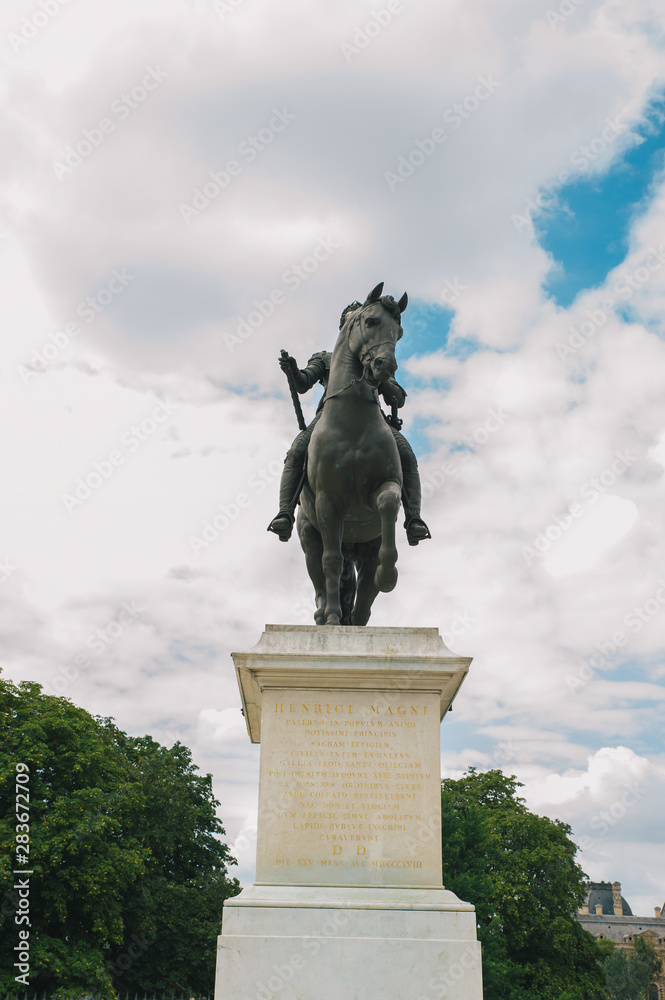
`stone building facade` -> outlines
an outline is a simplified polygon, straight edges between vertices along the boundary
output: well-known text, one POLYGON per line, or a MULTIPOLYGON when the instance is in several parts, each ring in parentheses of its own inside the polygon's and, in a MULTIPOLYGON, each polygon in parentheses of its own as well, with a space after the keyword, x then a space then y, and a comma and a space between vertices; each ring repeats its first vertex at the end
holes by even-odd
POLYGON ((579 911, 577 918, 583 927, 594 935, 595 939, 606 939, 612 941, 619 948, 631 950, 637 937, 647 937, 653 942, 659 955, 664 961, 661 976, 651 1000, 665 1000, 665 907, 654 906, 654 916, 648 917, 634 916, 630 907, 621 894, 621 886, 619 882, 589 882, 586 902, 579 911))

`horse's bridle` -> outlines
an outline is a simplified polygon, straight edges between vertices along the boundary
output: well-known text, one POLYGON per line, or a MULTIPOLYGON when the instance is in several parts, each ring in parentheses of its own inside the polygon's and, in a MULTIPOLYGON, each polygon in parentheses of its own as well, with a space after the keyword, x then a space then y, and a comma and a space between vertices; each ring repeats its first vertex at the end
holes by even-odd
MULTIPOLYGON (((372 386, 367 377, 369 369, 370 363, 375 360, 375 356, 371 353, 385 344, 391 344, 394 349, 395 343, 390 338, 374 344, 368 345, 358 359, 363 366, 363 370, 362 375, 350 381, 349 383, 330 395, 326 394, 323 401, 325 403, 328 399, 333 398, 345 391, 352 386, 366 379, 374 391, 378 386, 372 386)), ((353 326, 356 321, 362 324, 363 320, 362 311, 365 307, 361 307, 361 312, 359 316, 353 318, 349 324, 346 340, 348 345, 353 326)))

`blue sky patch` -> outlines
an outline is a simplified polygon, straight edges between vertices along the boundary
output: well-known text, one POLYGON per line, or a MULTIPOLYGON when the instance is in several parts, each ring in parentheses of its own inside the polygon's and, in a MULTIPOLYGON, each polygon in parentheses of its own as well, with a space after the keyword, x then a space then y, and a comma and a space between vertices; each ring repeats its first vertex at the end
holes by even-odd
MULTIPOLYGON (((409 419, 408 409, 401 415, 404 420, 403 432, 418 457, 422 458, 428 455, 432 450, 432 444, 428 431, 432 420, 417 416, 409 419)), ((408 408, 408 400, 406 406, 408 408)))
MULTIPOLYGON (((568 307, 582 290, 599 286, 613 268, 620 264, 626 256, 630 226, 646 205, 653 183, 665 164, 665 99, 661 96, 653 101, 646 110, 644 120, 634 133, 641 138, 603 175, 591 177, 579 176, 560 192, 556 209, 534 216, 534 226, 537 238, 543 248, 552 255, 557 265, 549 274, 544 284, 545 291, 561 307, 568 307)), ((592 162, 593 150, 588 158, 578 150, 575 154, 580 161, 592 162)))
POLYGON ((444 350, 449 356, 464 360, 477 351, 486 348, 474 338, 456 338, 449 344, 450 325, 455 314, 454 308, 438 303, 419 300, 410 302, 402 322, 404 335, 398 347, 398 358, 405 359, 444 350))
MULTIPOLYGON (((397 356, 402 365, 410 358, 443 351, 448 356, 463 361, 479 350, 488 350, 478 341, 471 338, 456 338, 449 343, 450 326, 455 313, 455 309, 435 301, 412 300, 403 318, 404 335, 398 347, 397 356)), ((431 440, 429 433, 430 426, 439 422, 436 417, 411 417, 408 409, 408 399, 401 417, 405 420, 404 431, 417 456, 423 457, 430 453, 437 444, 431 440)), ((439 377, 420 376, 408 371, 405 366, 398 369, 396 377, 408 394, 434 385, 442 395, 450 388, 449 380, 439 377)), ((442 417, 445 409, 445 401, 442 405, 442 417)))
POLYGON ((398 352, 403 357, 425 354, 441 350, 447 346, 449 331, 454 312, 451 308, 435 302, 431 303, 420 300, 409 302, 408 308, 402 319, 404 335, 399 345, 398 352))
MULTIPOLYGON (((456 707, 453 703, 453 712, 445 715, 441 728, 441 745, 443 753, 443 763, 445 768, 446 756, 468 750, 472 756, 474 751, 492 755, 497 743, 495 739, 479 732, 476 724, 471 721, 467 721, 456 715, 456 707)), ((460 761, 458 766, 467 767, 473 763, 473 758, 466 761, 460 761)), ((499 766, 495 763, 481 766, 480 771, 499 766)))

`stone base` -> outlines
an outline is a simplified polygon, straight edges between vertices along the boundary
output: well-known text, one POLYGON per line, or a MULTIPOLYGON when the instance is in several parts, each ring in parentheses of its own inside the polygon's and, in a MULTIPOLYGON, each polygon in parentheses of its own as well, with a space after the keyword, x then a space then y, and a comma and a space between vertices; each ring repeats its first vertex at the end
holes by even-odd
POLYGON ((432 1000, 482 1000, 481 949, 476 939, 475 908, 444 889, 253 885, 224 904, 223 933, 218 940, 215 1000, 432 1000))

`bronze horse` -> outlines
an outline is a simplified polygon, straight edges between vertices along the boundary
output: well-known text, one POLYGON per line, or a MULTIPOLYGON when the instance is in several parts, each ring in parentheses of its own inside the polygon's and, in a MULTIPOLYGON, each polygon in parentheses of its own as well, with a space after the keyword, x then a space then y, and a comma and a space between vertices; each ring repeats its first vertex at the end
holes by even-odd
POLYGON ((307 476, 300 499, 297 527, 309 574, 314 585, 316 605, 315 622, 319 625, 365 625, 370 617, 372 603, 379 592, 391 592, 397 583, 395 527, 401 501, 402 469, 395 438, 379 406, 376 387, 396 372, 395 347, 403 332, 399 318, 408 303, 406 292, 397 303, 391 296, 381 296, 383 282, 370 293, 364 304, 349 312, 340 332, 333 352, 323 409, 312 432, 307 459, 307 476))

